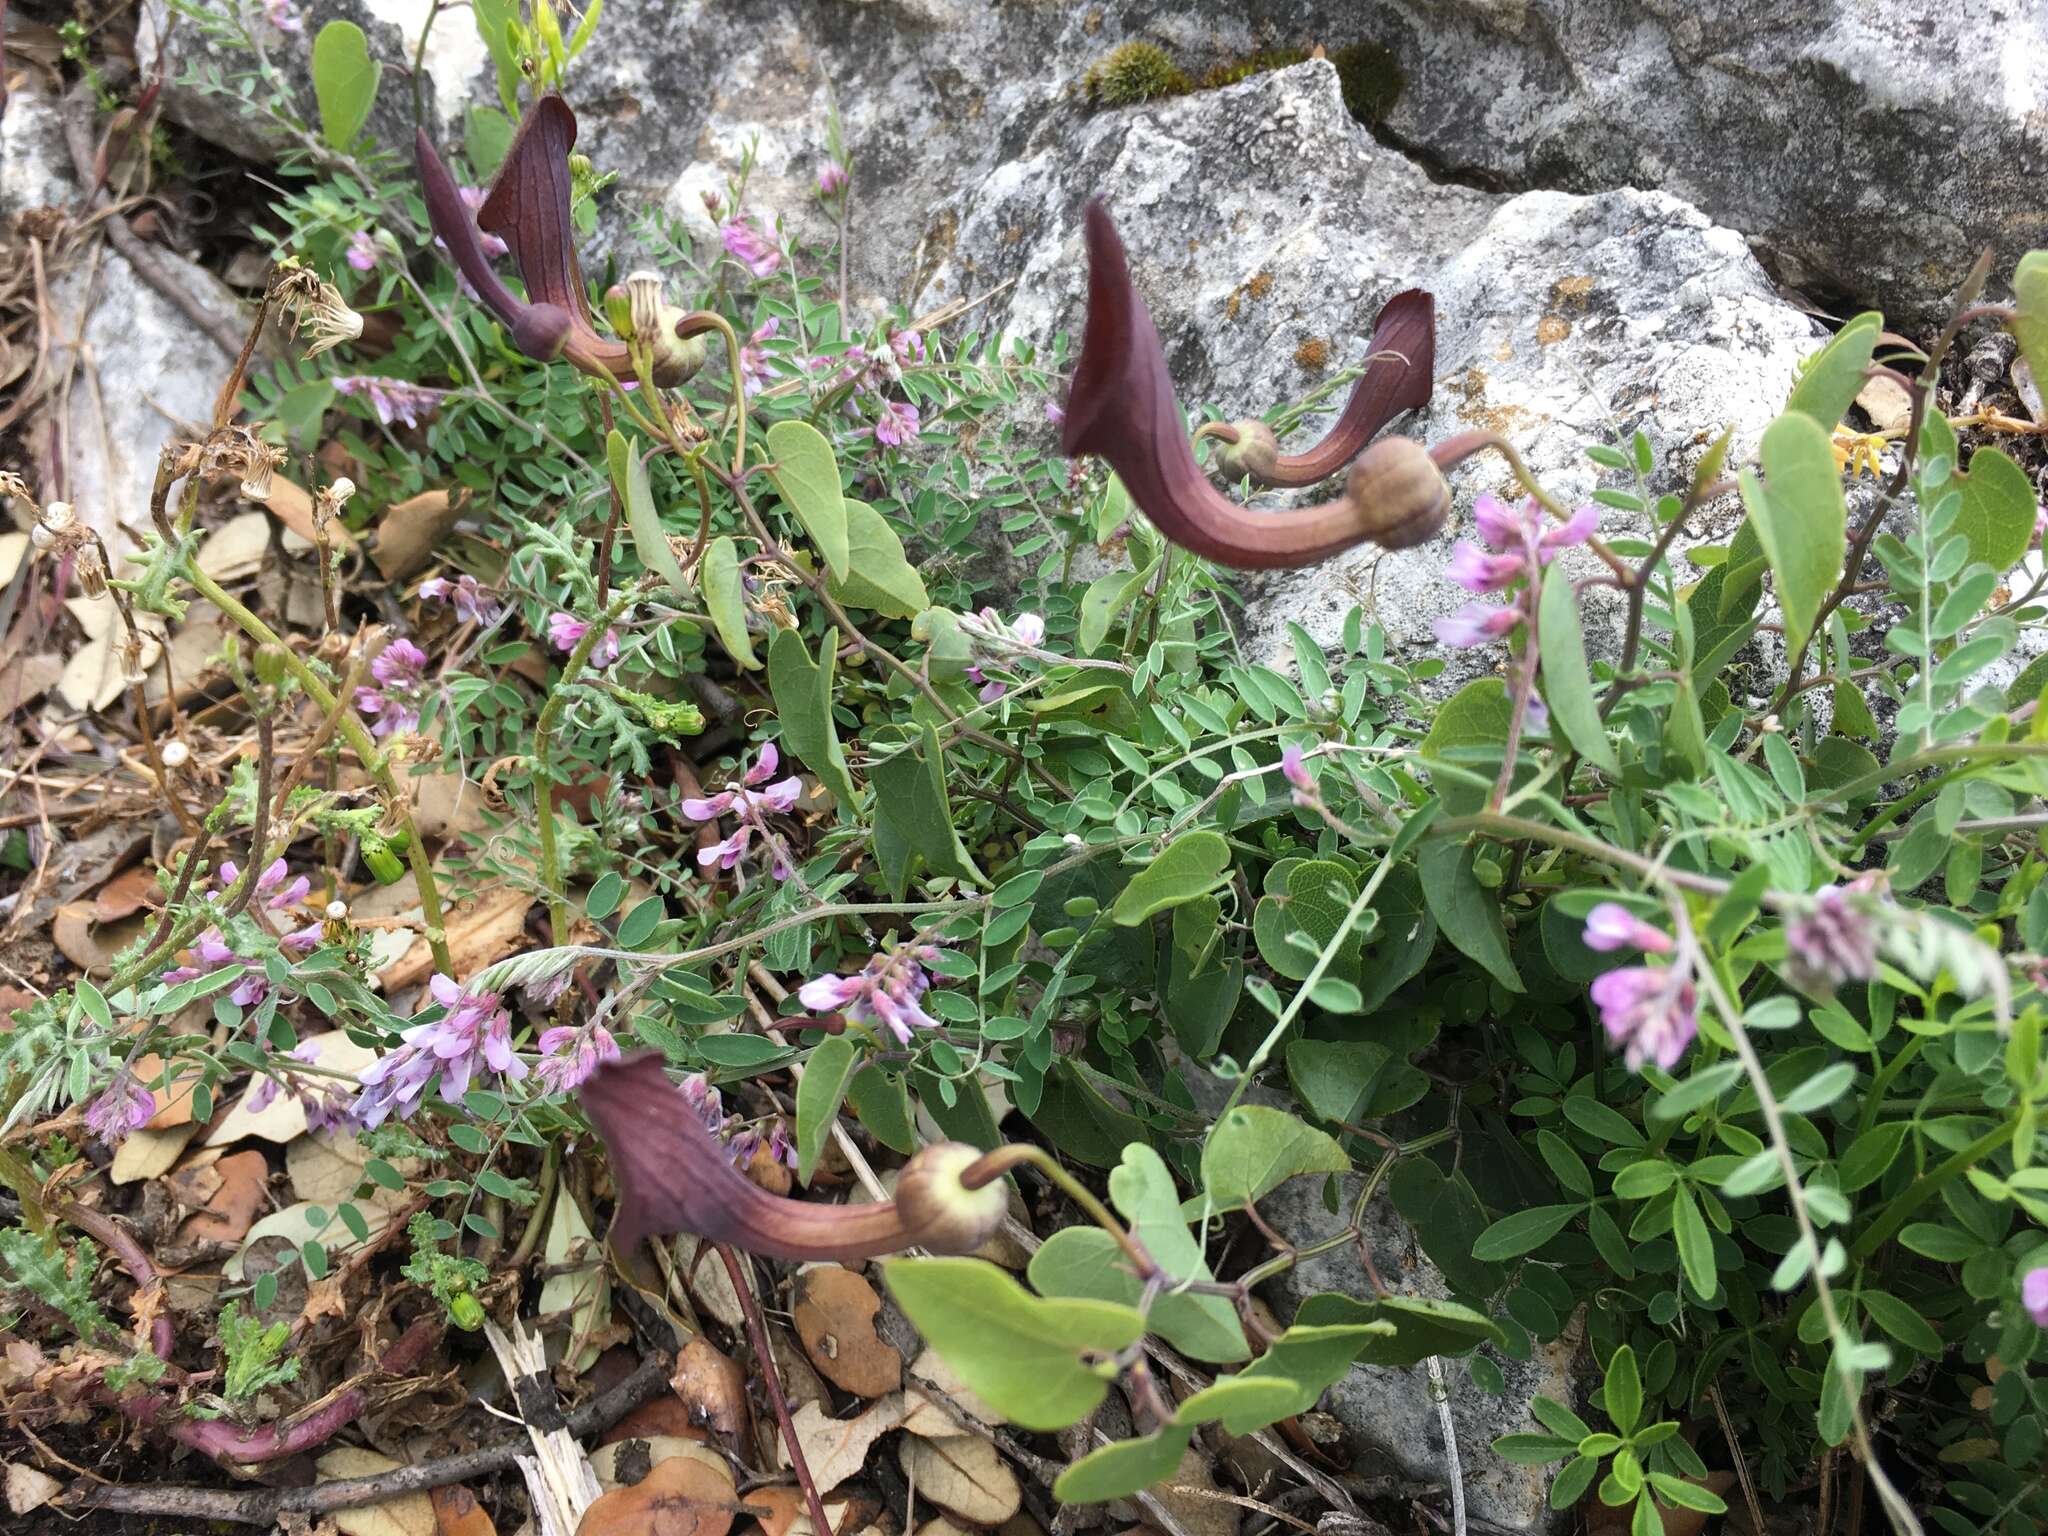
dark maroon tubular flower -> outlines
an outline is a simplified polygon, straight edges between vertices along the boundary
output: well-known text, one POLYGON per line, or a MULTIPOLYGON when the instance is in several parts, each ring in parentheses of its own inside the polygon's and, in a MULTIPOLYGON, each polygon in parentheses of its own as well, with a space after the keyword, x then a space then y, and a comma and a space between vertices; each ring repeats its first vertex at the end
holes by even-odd
POLYGON ((610 1240, 625 1255, 650 1235, 687 1231, 767 1257, 798 1261, 841 1262, 871 1258, 919 1245, 947 1254, 973 1251, 994 1234, 1005 1212, 1007 1197, 999 1180, 969 1190, 958 1174, 980 1154, 954 1143, 928 1146, 901 1171, 896 1200, 840 1206, 771 1195, 738 1170, 676 1085, 667 1078, 660 1053, 645 1051, 599 1066, 578 1092, 580 1100, 610 1151, 619 1196, 610 1240))
POLYGON ((588 374, 631 378, 632 368, 626 344, 600 336, 594 327, 574 246, 567 153, 575 138, 575 116, 558 95, 549 94, 527 113, 480 213, 483 227, 506 241, 528 291, 528 301, 517 298, 489 264, 477 228, 453 179, 422 130, 416 133, 416 158, 431 225, 482 302, 507 328, 519 351, 542 362, 565 359, 588 374))
POLYGON ((1327 504, 1267 513, 1248 510, 1219 493, 1204 476, 1192 452, 1157 331, 1130 278, 1124 250, 1100 201, 1090 203, 1084 219, 1090 259, 1089 304, 1083 345, 1068 398, 1062 440, 1067 456, 1098 455, 1113 467, 1134 502, 1170 541, 1218 563, 1240 568, 1306 567, 1369 540, 1390 548, 1410 546, 1434 535, 1449 512, 1449 490, 1421 445, 1396 437, 1376 445, 1354 464, 1343 495, 1327 504))
MULTIPOLYGON (((1293 488, 1316 484, 1332 475, 1362 452, 1383 427, 1401 413, 1427 405, 1433 391, 1434 351, 1434 299, 1426 290, 1410 289, 1397 294, 1381 309, 1374 326, 1366 371, 1358 380, 1340 417, 1316 446, 1299 454, 1278 455, 1262 463, 1258 457, 1247 456, 1244 469, 1255 482, 1270 487, 1293 488)), ((1220 423, 1210 431, 1229 442, 1220 423)))

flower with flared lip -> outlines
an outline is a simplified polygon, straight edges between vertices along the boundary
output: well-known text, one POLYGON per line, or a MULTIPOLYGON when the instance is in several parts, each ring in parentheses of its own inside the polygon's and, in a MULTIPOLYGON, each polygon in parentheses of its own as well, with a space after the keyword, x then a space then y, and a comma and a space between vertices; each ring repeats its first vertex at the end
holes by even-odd
POLYGON ((156 1112, 152 1094, 124 1067, 118 1071, 106 1089, 86 1109, 84 1118, 88 1130, 96 1140, 110 1147, 119 1146, 130 1134, 145 1127, 156 1112))
POLYGON ((1603 902, 1592 908, 1587 915, 1582 941, 1590 949, 1607 953, 1631 946, 1650 953, 1665 954, 1674 949, 1673 940, 1662 930, 1644 921, 1619 902, 1603 902))
POLYGON ((1625 967, 1605 972, 1593 982, 1589 993, 1601 1012, 1602 1023, 1611 1043, 1622 1049, 1629 1070, 1639 1070, 1647 1060, 1668 1071, 1675 1066, 1697 1034, 1697 994, 1688 965, 1625 967))
POLYGON ((938 956, 937 946, 886 944, 854 975, 827 974, 809 980, 798 990, 799 1001, 815 1012, 840 1011, 853 1022, 884 1025, 901 1044, 910 1044, 914 1028, 935 1029, 940 1025, 920 1008, 920 1000, 931 985, 924 966, 938 956))

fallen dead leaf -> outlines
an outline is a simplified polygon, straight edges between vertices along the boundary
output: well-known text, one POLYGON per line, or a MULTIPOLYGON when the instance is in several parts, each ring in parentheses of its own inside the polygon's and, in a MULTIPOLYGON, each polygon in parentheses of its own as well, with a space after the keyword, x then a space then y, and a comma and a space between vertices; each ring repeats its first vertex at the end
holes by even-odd
POLYGON ((704 1424, 733 1444, 742 1444, 750 1416, 746 1392, 746 1376, 736 1361, 714 1347, 701 1334, 692 1336, 679 1351, 670 1384, 675 1395, 688 1409, 692 1421, 704 1424))
MULTIPOLYGON (((282 525, 310 545, 317 545, 312 499, 303 488, 280 474, 273 474, 270 494, 263 503, 282 525)), ((336 552, 345 552, 353 547, 353 536, 340 519, 334 519, 328 526, 328 540, 336 552)))
MULTIPOLYGON (((362 1246, 330 1206, 317 1206, 305 1201, 276 1211, 256 1222, 246 1234, 241 1249, 222 1266, 222 1272, 230 1281, 241 1281, 246 1256, 257 1243, 276 1237, 298 1247, 315 1238, 325 1245, 332 1259, 362 1246), (316 1224, 308 1214, 317 1210, 327 1218, 316 1224)), ((369 1200, 355 1202, 371 1241, 392 1221, 392 1211, 369 1200)))
POLYGON ((770 1343, 778 1373, 783 1383, 785 1398, 793 1408, 807 1402, 819 1403, 829 1410, 831 1403, 829 1390, 798 1343, 782 1327, 770 1326, 770 1343))
MULTIPOLYGON (((333 1512, 329 1517, 345 1536, 436 1536, 436 1520, 433 1505, 425 1493, 407 1493, 377 1504, 333 1512)), ((317 1483, 374 1475, 395 1469, 402 1464, 373 1451, 352 1447, 340 1447, 321 1455, 315 1463, 317 1483)))
POLYGON ((707 1429, 691 1421, 689 1407, 672 1393, 651 1399, 635 1408, 602 1435, 599 1442, 600 1447, 624 1439, 663 1437, 707 1443, 710 1437, 707 1429))
POLYGON ((435 1514, 438 1536, 496 1536, 495 1524, 468 1488, 458 1484, 430 1490, 429 1497, 435 1514))
MULTIPOLYGON (((693 1234, 683 1233, 674 1236, 676 1263, 693 1302, 702 1312, 729 1329, 738 1330, 744 1325, 745 1316, 727 1270, 712 1245, 693 1234)), ((751 1278, 750 1266, 742 1264, 742 1273, 749 1275, 749 1288, 758 1291, 751 1278)))
POLYGON ((813 1264, 799 1271, 794 1284, 793 1318, 807 1353, 820 1373, 847 1392, 870 1399, 896 1390, 902 1383, 902 1355, 877 1335, 874 1322, 882 1306, 878 1295, 865 1277, 834 1264, 813 1264))
POLYGON ((630 1485, 643 1479, 650 1468, 675 1457, 687 1457, 701 1461, 722 1476, 728 1495, 736 1486, 730 1465, 720 1453, 703 1442, 688 1437, 653 1435, 608 1442, 590 1454, 589 1461, 599 1486, 606 1490, 630 1485))
POLYGON ((154 869, 146 865, 136 865, 116 875, 102 886, 94 898, 92 913, 95 923, 109 924, 131 916, 143 909, 158 892, 154 869))
POLYGON ((4 1481, 6 1502, 13 1515, 24 1516, 43 1506, 64 1489, 56 1479, 25 1463, 10 1463, 6 1466, 4 1481))
POLYGON ((28 533, 10 532, 0 535, 0 587, 12 582, 13 577, 29 550, 31 541, 28 533))
POLYGON ((190 698, 223 669, 217 660, 231 625, 216 607, 202 598, 191 601, 184 618, 177 626, 157 665, 152 668, 145 686, 145 697, 152 703, 161 701, 173 688, 181 701, 190 698))
MULTIPOLYGON (((495 888, 456 905, 445 917, 452 974, 465 977, 516 951, 522 945, 525 916, 534 904, 533 895, 508 885, 495 888)), ((412 944, 401 959, 378 972, 378 982, 388 996, 422 982, 434 968, 433 952, 423 936, 412 944)))
MULTIPOLYGON (((127 686, 119 659, 117 642, 126 632, 111 594, 96 599, 81 597, 68 599, 65 606, 87 636, 85 643, 69 657, 57 685, 60 696, 76 710, 102 710, 114 701, 127 686)), ((162 648, 163 626, 159 617, 139 612, 134 619, 142 641, 140 661, 145 671, 154 664, 162 648)))
POLYGON ((912 1433, 928 1436, 942 1436, 959 1433, 962 1427, 945 1408, 921 1388, 920 1383, 927 1383, 958 1409, 984 1424, 993 1426, 1002 1422, 999 1416, 964 1384, 936 1351, 926 1348, 911 1365, 905 1390, 912 1406, 903 1426, 912 1433))
POLYGON ((554 1200, 542 1252, 548 1271, 538 1302, 539 1315, 558 1327, 566 1314, 571 1348, 563 1355, 577 1375, 589 1369, 600 1352, 593 1337, 611 1318, 611 1292, 603 1250, 591 1234, 575 1198, 554 1200))
POLYGON ((639 1483, 607 1492, 589 1506, 577 1527, 578 1536, 725 1536, 732 1525, 735 1501, 729 1472, 721 1481, 719 1470, 691 1457, 676 1456, 656 1464, 639 1483))
POLYGON ((2025 356, 2016 356, 2010 370, 2010 377, 2015 390, 2030 417, 2037 425, 2048 424, 2048 408, 2044 408, 2043 393, 2025 356))
POLYGON ((779 1197, 789 1195, 793 1186, 793 1171, 772 1153, 766 1140, 757 1143, 750 1159, 743 1171, 755 1183, 769 1193, 779 1197))
POLYGON ((452 498, 445 488, 426 491, 387 507, 371 537, 370 554, 380 573, 389 581, 401 581, 425 567, 442 538, 460 519, 469 496, 464 489, 452 498))
POLYGON ((165 1070, 161 1058, 154 1053, 146 1053, 136 1058, 132 1069, 137 1082, 150 1088, 157 1108, 146 1128, 153 1130, 164 1130, 192 1123, 194 1119, 193 1089, 198 1083, 200 1074, 196 1068, 172 1076, 168 1082, 159 1085, 158 1080, 165 1070))
POLYGON ((286 1145, 287 1174, 293 1195, 301 1202, 330 1205, 350 1199, 363 1181, 367 1154, 355 1138, 324 1130, 303 1135, 286 1145))
MULTIPOLYGON (((200 1208, 178 1227, 176 1241, 188 1245, 206 1242, 232 1243, 242 1241, 266 1204, 270 1165, 262 1152, 250 1150, 219 1157, 203 1171, 212 1176, 213 1189, 200 1208)), ((178 1177, 169 1179, 174 1193, 178 1193, 178 1177)))
POLYGON ((938 1517, 927 1521, 917 1528, 916 1536, 967 1536, 966 1532, 945 1517, 938 1517))
POLYGON ((407 780, 413 804, 413 819, 416 833, 430 839, 479 833, 486 830, 484 796, 481 787, 468 781, 460 772, 415 775, 407 780))
MULTIPOLYGON (((744 1504, 765 1508, 769 1513, 757 1516, 757 1527, 764 1536, 811 1536, 813 1525, 806 1506, 808 1502, 800 1489, 789 1485, 769 1485, 749 1490, 743 1500, 744 1504)), ((843 1498, 820 1500, 835 1536, 843 1536, 853 1529, 856 1517, 863 1512, 856 1501, 843 1498)))
POLYGON ((906 1401, 900 1393, 880 1398, 851 1421, 830 1418, 817 1403, 806 1404, 793 1414, 793 1426, 818 1491, 827 1492, 864 1469, 870 1448, 881 1435, 900 1426, 906 1413, 906 1401))
POLYGON ((1192 1444, 1183 1455, 1173 1475, 1150 1490, 1190 1536, 1236 1536, 1243 1514, 1240 1506, 1207 1495, 1217 1491, 1210 1460, 1204 1451, 1192 1444))
POLYGON ((252 510, 233 517, 204 537, 194 554, 194 564, 221 584, 229 584, 256 574, 261 567, 270 544, 271 520, 265 512, 252 510))
POLYGON ((932 1439, 907 1434, 898 1444, 899 1463, 921 1496, 969 1524, 983 1526, 999 1524, 1015 1515, 1021 1507, 1021 1485, 992 1443, 976 1435, 955 1435, 932 1439))
POLYGON ((1911 397, 1906 389, 1890 378, 1878 377, 1867 380, 1855 398, 1855 403, 1863 409, 1876 431, 1885 432, 1905 428, 1911 416, 1911 397))
POLYGON ((170 1169, 201 1127, 188 1123, 162 1130, 141 1129, 130 1134, 116 1150, 110 1171, 111 1182, 119 1186, 159 1177, 170 1169))
POLYGON ((111 923, 96 921, 94 903, 81 901, 66 904, 58 909, 51 923, 51 939, 68 960, 91 976, 104 977, 110 974, 116 956, 142 936, 148 918, 139 914, 111 923))

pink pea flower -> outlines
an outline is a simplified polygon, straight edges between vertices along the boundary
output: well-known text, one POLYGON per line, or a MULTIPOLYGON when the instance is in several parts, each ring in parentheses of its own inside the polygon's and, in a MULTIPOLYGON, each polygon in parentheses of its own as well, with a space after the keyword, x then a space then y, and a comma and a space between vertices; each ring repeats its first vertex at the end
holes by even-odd
POLYGON ((266 18, 273 27, 282 32, 294 35, 302 34, 304 27, 304 22, 293 0, 263 0, 263 7, 266 18))
POLYGON ((783 842, 766 823, 767 814, 787 814, 794 809, 801 792, 801 778, 793 775, 769 784, 779 765, 779 753, 774 743, 764 743, 754 765, 747 769, 739 782, 728 782, 723 791, 709 796, 685 798, 678 808, 687 819, 708 823, 732 812, 739 820, 729 837, 697 852, 700 867, 735 868, 758 834, 769 851, 770 873, 777 881, 787 879, 793 870, 783 842))
POLYGON ((740 367, 744 393, 750 397, 767 383, 770 376, 768 354, 762 343, 776 336, 779 330, 779 317, 771 316, 751 333, 748 343, 741 348, 740 367))
POLYGON ((2022 1303, 2029 1314, 2038 1326, 2048 1329, 2048 1265, 2029 1270, 2023 1278, 2021 1289, 2022 1303))
POLYGON ((726 253, 758 279, 772 276, 781 266, 781 255, 775 244, 762 233, 749 215, 738 214, 721 225, 721 240, 726 253))
POLYGON ((913 329, 893 331, 889 337, 889 346, 900 366, 924 361, 927 355, 926 344, 920 332, 913 329))
POLYGON ((1440 641, 1454 648, 1470 648, 1504 636, 1512 630, 1522 617, 1519 607, 1494 607, 1472 602, 1433 622, 1433 629, 1440 641))
MULTIPOLYGON (((557 649, 565 653, 573 651, 589 629, 589 623, 565 612, 552 613, 547 621, 550 642, 557 649)), ((619 658, 620 646, 617 629, 607 629, 604 636, 593 648, 588 659, 593 668, 603 669, 619 658)))
POLYGON ((1468 591, 1479 595, 1503 591, 1525 573, 1525 560, 1519 553, 1490 554, 1468 541, 1460 541, 1455 549, 1447 571, 1449 578, 1468 591))
POLYGON ((1044 415, 1047 422, 1055 426, 1061 425, 1065 420, 1065 412, 1062 406, 1049 398, 1044 404, 1044 415))
POLYGON ((818 173, 817 182, 818 193, 821 197, 830 198, 840 194, 849 180, 848 171, 836 161, 827 163, 818 173))
POLYGON ((107 1088, 85 1110, 85 1122, 88 1130, 95 1139, 110 1147, 117 1147, 132 1133, 145 1127, 156 1112, 152 1094, 137 1081, 126 1067, 119 1070, 107 1088))
MULTIPOLYGON (((460 186, 459 195, 465 207, 473 217, 479 212, 487 198, 487 189, 480 186, 460 186)), ((478 228, 483 250, 487 258, 494 259, 507 253, 509 247, 503 238, 495 234, 483 231, 478 228)), ((435 242, 438 246, 444 244, 437 238, 435 242)), ((468 287, 465 278, 464 287, 468 287)))
POLYGON ((1688 966, 1627 967, 1605 972, 1592 983, 1589 994, 1601 1013, 1602 1022, 1611 1043, 1623 1049, 1626 1063, 1633 1072, 1650 1060, 1667 1071, 1677 1063, 1697 1034, 1697 994, 1688 966))
POLYGON ((437 972, 429 981, 429 994, 446 1010, 439 1019, 407 1028, 400 1048, 387 1053, 358 1075, 363 1090, 350 1109, 350 1120, 361 1129, 374 1128, 395 1110, 404 1119, 416 1110, 431 1080, 439 1073, 441 1096, 446 1103, 459 1104, 471 1081, 488 1072, 508 1081, 522 1080, 529 1072, 511 1048, 511 1020, 496 993, 471 993, 437 972))
POLYGON ((359 712, 372 720, 372 735, 379 738, 412 730, 419 724, 426 687, 426 654, 403 637, 391 641, 370 664, 376 687, 358 687, 356 701, 359 712))
POLYGON ((1647 953, 1663 954, 1671 952, 1674 947, 1673 940, 1664 931, 1642 920, 1619 902, 1603 902, 1591 909, 1587 916, 1583 937, 1584 944, 1591 949, 1607 953, 1631 946, 1647 953))
POLYGON ((1819 991, 1831 991, 1846 981, 1868 981, 1877 974, 1877 932, 1869 909, 1868 886, 1862 876, 1845 887, 1826 885, 1814 894, 1812 908, 1786 923, 1788 961, 1797 979, 1819 991))
POLYGON ((453 608, 459 619, 483 625, 493 623, 499 615, 499 604, 495 594, 481 585, 473 575, 463 572, 452 580, 439 576, 431 577, 419 584, 418 595, 424 600, 444 602, 453 608))
POLYGON ((888 1029, 900 1044, 910 1044, 914 1028, 937 1029, 939 1024, 922 1010, 919 1001, 931 985, 923 966, 936 958, 938 950, 932 945, 906 946, 887 943, 854 975, 826 974, 807 981, 797 994, 804 1006, 816 1012, 841 1011, 853 1022, 878 1024, 888 1029))
POLYGON ((374 236, 368 230, 358 230, 352 235, 346 250, 346 259, 349 265, 357 271, 368 272, 377 266, 380 255, 379 247, 374 236))
POLYGON ((613 1036, 599 1023, 584 1027, 556 1026, 542 1032, 536 1044, 542 1057, 535 1069, 536 1080, 549 1095, 566 1094, 581 1086, 602 1062, 618 1060, 621 1052, 613 1036))
POLYGON ((1288 743, 1282 750, 1280 766, 1283 777, 1292 787, 1292 802, 1299 807, 1313 807, 1319 803, 1315 779, 1307 767, 1305 753, 1298 744, 1288 743))
POLYGON ((793 1171, 799 1166, 798 1149, 785 1121, 778 1119, 771 1132, 767 1143, 769 1155, 793 1171))
POLYGON ((900 447, 916 438, 920 429, 919 412, 916 406, 904 402, 882 401, 883 410, 872 428, 874 440, 892 447, 900 447))
POLYGON ((341 375, 330 380, 337 392, 350 397, 361 395, 367 398, 378 420, 386 427, 399 423, 410 428, 419 427, 422 417, 430 417, 450 392, 419 385, 400 379, 375 375, 341 375))

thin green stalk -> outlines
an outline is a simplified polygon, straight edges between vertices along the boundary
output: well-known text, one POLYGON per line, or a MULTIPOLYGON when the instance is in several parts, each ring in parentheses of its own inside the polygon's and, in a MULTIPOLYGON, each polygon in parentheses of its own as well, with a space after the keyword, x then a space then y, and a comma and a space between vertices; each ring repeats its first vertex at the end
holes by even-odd
POLYGON ((1897 1234, 1914 1213, 1944 1186, 2008 1144, 2016 1133, 2016 1119, 1992 1130, 1915 1179, 1908 1187, 1886 1205, 1883 1213, 1849 1249, 1849 1262, 1852 1266, 1866 1260, 1897 1234))
POLYGON ((354 711, 341 704, 308 665, 259 618, 191 561, 186 559, 184 574, 194 588, 260 645, 275 646, 289 672, 321 710, 335 713, 340 732, 382 791, 406 839, 408 861, 415 876, 425 930, 436 968, 445 975, 453 972, 440 899, 431 861, 413 822, 410 807, 386 759, 354 711))

